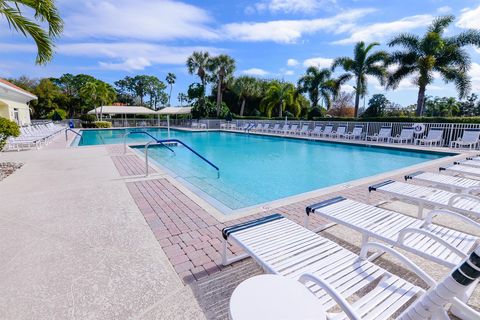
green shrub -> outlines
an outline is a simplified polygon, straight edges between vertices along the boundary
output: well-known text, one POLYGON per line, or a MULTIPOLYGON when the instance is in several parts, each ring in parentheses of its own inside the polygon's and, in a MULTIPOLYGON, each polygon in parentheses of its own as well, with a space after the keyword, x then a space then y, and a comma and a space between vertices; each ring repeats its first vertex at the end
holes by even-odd
POLYGON ((47 114, 47 118, 52 120, 55 121, 60 121, 67 118, 67 111, 63 109, 57 108, 51 111, 47 114))
POLYGON ((95 128, 110 128, 112 127, 112 123, 107 121, 95 121, 92 124, 94 129, 95 128))
POLYGON ((1 152, 6 144, 7 139, 10 137, 17 137, 20 135, 20 131, 19 127, 15 122, 5 118, 0 117, 0 150, 1 152))

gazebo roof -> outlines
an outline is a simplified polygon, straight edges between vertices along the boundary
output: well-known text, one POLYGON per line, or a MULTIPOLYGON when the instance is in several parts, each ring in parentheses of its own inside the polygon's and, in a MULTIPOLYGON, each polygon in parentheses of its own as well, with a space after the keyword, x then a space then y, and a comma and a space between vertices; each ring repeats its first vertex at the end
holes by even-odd
POLYGON ((131 114, 146 115, 150 115, 157 114, 157 111, 141 106, 104 106, 102 107, 98 107, 95 109, 88 111, 88 114, 91 114, 100 113, 101 109, 103 114, 131 114))
POLYGON ((192 107, 166 107, 157 112, 158 114, 163 115, 175 115, 186 114, 190 114, 191 112, 192 107))

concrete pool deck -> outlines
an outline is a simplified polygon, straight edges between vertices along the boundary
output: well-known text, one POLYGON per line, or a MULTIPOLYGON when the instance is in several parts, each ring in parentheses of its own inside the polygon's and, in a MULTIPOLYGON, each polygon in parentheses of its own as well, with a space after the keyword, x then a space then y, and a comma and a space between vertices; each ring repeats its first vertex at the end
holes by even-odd
MULTIPOLYGON (((250 215, 220 220, 176 185, 163 173, 156 170, 149 178, 143 178, 144 162, 132 154, 124 155, 122 145, 65 148, 65 141, 61 138, 43 150, 0 153, 0 161, 24 162, 24 167, 0 182, 0 227, 2 234, 0 245, 0 319, 99 319, 225 319, 231 292, 239 282, 262 271, 250 258, 226 268, 220 266, 220 230, 225 226, 273 212, 279 212, 299 222, 303 221, 305 206, 319 200, 331 197, 332 191, 250 215)), ((383 205, 411 215, 416 210, 412 206, 390 201, 380 195, 368 196, 364 182, 356 186, 335 190, 334 195, 341 194, 360 201, 383 205)), ((357 252, 360 236, 343 227, 335 226, 321 233, 357 252)), ((406 254, 438 279, 449 271, 408 253, 406 254)), ((418 282, 414 275, 401 268, 391 260, 382 258, 379 262, 389 270, 418 282)), ((480 308, 480 295, 477 289, 469 304, 480 308)), ((465 228, 450 221, 438 221, 459 228, 465 228)), ((441 164, 425 165, 432 170, 441 164)), ((239 248, 231 247, 231 253, 236 253, 239 248)), ((393 178, 402 178, 398 171, 393 178)))

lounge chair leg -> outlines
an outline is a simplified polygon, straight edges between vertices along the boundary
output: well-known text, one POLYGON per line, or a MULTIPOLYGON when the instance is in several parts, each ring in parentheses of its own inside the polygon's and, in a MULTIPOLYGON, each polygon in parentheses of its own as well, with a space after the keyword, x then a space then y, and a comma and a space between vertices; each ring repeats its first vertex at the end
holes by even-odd
POLYGON ((418 205, 418 217, 421 219, 423 219, 423 212, 424 206, 423 202, 420 202, 418 205))
POLYGON ((228 247, 228 241, 224 239, 223 241, 222 248, 222 264, 225 266, 227 266, 233 263, 244 259, 248 257, 250 256, 248 254, 244 254, 240 255, 230 258, 228 258, 227 245, 228 247))
POLYGON ((305 229, 306 228, 308 228, 309 224, 309 220, 310 216, 311 215, 307 214, 304 220, 305 229))

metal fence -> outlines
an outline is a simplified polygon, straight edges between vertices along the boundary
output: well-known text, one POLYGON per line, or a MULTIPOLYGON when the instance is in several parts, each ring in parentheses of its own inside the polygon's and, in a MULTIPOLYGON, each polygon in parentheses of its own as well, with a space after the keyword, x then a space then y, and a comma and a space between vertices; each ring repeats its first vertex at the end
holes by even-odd
MULTIPOLYGON (((347 132, 351 132, 355 126, 363 126, 364 136, 365 140, 367 135, 371 136, 379 132, 382 126, 388 126, 392 127, 392 136, 399 135, 403 127, 411 127, 416 123, 408 122, 364 122, 320 121, 302 121, 296 120, 292 121, 276 120, 233 120, 230 122, 236 124, 237 128, 243 127, 246 124, 254 124, 255 126, 259 123, 264 124, 269 124, 271 128, 277 123, 281 127, 286 123, 290 125, 297 124, 299 129, 306 124, 311 131, 317 126, 325 127, 327 125, 332 125, 334 131, 340 126, 347 126, 347 132)), ((447 146, 452 142, 462 137, 465 129, 480 129, 480 123, 476 124, 464 123, 423 123, 425 130, 422 134, 416 134, 416 137, 422 137, 427 134, 431 128, 439 128, 443 129, 443 137, 444 145, 447 146)), ((225 120, 217 119, 204 119, 200 120, 188 119, 170 119, 170 125, 173 127, 182 127, 189 128, 193 127, 211 129, 220 129, 221 125, 227 123, 225 120)), ((112 123, 113 127, 151 127, 166 126, 168 122, 164 119, 109 119, 112 123)), ((75 127, 80 127, 80 120, 74 119, 75 127)), ((42 122, 42 120, 32 120, 32 123, 42 122)), ((61 122, 67 124, 69 120, 65 120, 61 122)))

